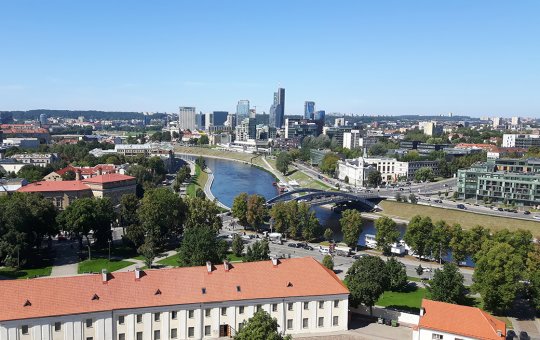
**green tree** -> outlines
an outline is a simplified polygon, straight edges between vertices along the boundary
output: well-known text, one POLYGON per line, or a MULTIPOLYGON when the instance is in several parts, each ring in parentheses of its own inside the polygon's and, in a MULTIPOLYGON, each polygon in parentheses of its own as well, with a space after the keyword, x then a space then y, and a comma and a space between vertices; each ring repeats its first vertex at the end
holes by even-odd
POLYGON ((247 214, 248 208, 247 204, 248 198, 248 194, 244 192, 239 194, 234 198, 232 207, 231 212, 232 212, 232 216, 238 219, 239 223, 244 226, 248 225, 247 218, 247 214))
POLYGON ((485 241, 490 239, 490 233, 489 229, 487 229, 481 226, 476 226, 469 230, 466 234, 466 243, 468 247, 467 253, 472 255, 475 262, 477 259, 476 257, 479 253, 485 241))
POLYGON ((190 228, 186 228, 183 235, 182 241, 178 250, 178 261, 181 267, 204 266, 208 260, 213 264, 220 263, 225 259, 228 247, 226 241, 217 239, 217 232, 211 228, 200 226, 190 228))
POLYGON ((386 271, 388 275, 388 279, 389 281, 388 286, 388 290, 393 291, 401 291, 405 289, 408 285, 408 279, 406 271, 405 265, 397 260, 393 257, 392 257, 386 261, 386 271))
POLYGON ((290 336, 283 337, 278 331, 278 323, 276 319, 271 317, 265 310, 259 310, 253 315, 235 335, 235 340, 291 340, 290 336))
POLYGON ((415 270, 418 276, 422 276, 424 271, 424 269, 420 263, 418 266, 418 268, 417 266, 415 270))
POLYGON ((264 197, 259 195, 254 194, 249 197, 247 201, 247 209, 246 220, 248 224, 256 230, 260 230, 262 228, 267 212, 266 205, 266 201, 264 197))
POLYGON ((377 248, 383 252, 386 255, 390 254, 392 244, 398 242, 400 237, 400 233, 398 229, 397 225, 394 220, 388 217, 384 216, 377 219, 375 223, 377 248))
POLYGON ((374 188, 378 186, 382 183, 382 179, 381 174, 378 170, 377 170, 370 172, 368 175, 367 182, 369 186, 374 187, 374 188))
POLYGON ((76 179, 76 175, 75 172, 70 170, 70 171, 65 172, 63 175, 61 175, 62 180, 65 181, 75 180, 76 179))
POLYGON ((197 197, 187 197, 185 201, 187 208, 187 212, 184 225, 185 228, 200 227, 207 227, 211 228, 217 233, 222 227, 222 218, 219 216, 220 212, 219 208, 215 202, 197 197))
POLYGON ((202 135, 198 140, 198 144, 201 145, 208 145, 209 143, 209 139, 207 135, 202 135))
POLYGON ((452 252, 452 258, 455 263, 458 264, 466 260, 466 259, 469 254, 468 250, 469 246, 467 242, 468 240, 468 231, 464 231, 459 224, 455 224, 450 231, 451 237, 449 245, 452 252))
POLYGON ((519 281, 523 276, 524 266, 524 260, 520 255, 515 253, 515 249, 510 244, 490 241, 485 241, 478 255, 475 268, 473 275, 473 290, 481 294, 484 302, 484 307, 492 312, 501 313, 509 309, 515 299, 520 284, 519 281))
POLYGON ((156 256, 156 249, 157 247, 151 237, 147 237, 144 241, 142 245, 137 249, 138 253, 142 255, 146 267, 151 268, 154 260, 156 256))
POLYGON ((324 239, 328 241, 334 240, 333 239, 333 233, 332 229, 328 228, 326 230, 325 228, 324 235, 324 239))
POLYGON ((537 311, 540 310, 540 269, 537 268, 529 274, 529 280, 530 284, 529 285, 530 301, 533 307, 535 307, 537 311))
POLYGON ((442 269, 436 269, 433 276, 429 289, 432 300, 458 304, 463 302, 466 294, 466 290, 464 284, 464 278, 459 269, 454 263, 449 262, 444 264, 442 269))
POLYGON ((368 149, 370 155, 375 156, 385 156, 388 150, 385 144, 380 142, 378 142, 370 147, 369 150, 368 149))
POLYGON ((321 162, 320 167, 321 171, 325 173, 334 176, 337 165, 338 160, 339 162, 339 156, 333 152, 329 152, 324 155, 324 156, 321 162))
POLYGON ((415 173, 415 180, 418 181, 424 182, 433 181, 435 177, 432 169, 430 168, 425 167, 418 169, 415 173))
POLYGON ((233 238, 231 247, 232 249, 233 254, 238 257, 241 257, 243 253, 244 249, 244 243, 240 235, 239 234, 235 234, 233 238))
POLYGON ((273 228, 275 232, 284 233, 287 231, 288 221, 288 216, 287 211, 288 207, 286 202, 276 202, 272 207, 269 212, 270 217, 272 218, 273 224, 273 228))
POLYGON ((202 170, 206 169, 206 163, 205 159, 201 156, 198 156, 195 162, 195 164, 199 166, 201 169, 202 170))
POLYGON ((325 267, 331 270, 333 270, 334 266, 334 262, 332 256, 330 255, 325 255, 323 258, 322 263, 325 267))
POLYGON ((389 282, 385 262, 377 256, 370 256, 368 257, 363 257, 355 261, 349 269, 344 281, 350 292, 350 302, 352 306, 358 306, 360 303, 370 307, 370 315, 372 315, 372 307, 387 288, 388 290, 389 282))
POLYGON ((342 216, 339 221, 342 230, 343 236, 343 241, 350 247, 354 247, 358 244, 358 239, 362 231, 362 217, 359 211, 351 209, 343 211, 342 216))
POLYGON ((407 244, 414 252, 416 254, 421 257, 429 255, 430 236, 433 226, 431 219, 428 217, 424 217, 417 215, 411 219, 405 232, 404 239, 407 244))
POLYGON ((31 182, 42 181, 43 177, 50 173, 53 169, 46 168, 40 167, 42 166, 29 165, 25 165, 18 171, 17 175, 19 178, 23 178, 31 182))
POLYGON ((415 204, 419 203, 418 202, 418 198, 417 200, 416 194, 415 196, 412 192, 409 196, 409 199, 410 203, 415 204))
POLYGON ((320 226, 317 218, 314 211, 309 209, 311 208, 307 204, 302 202, 298 204, 298 213, 300 234, 302 239, 309 241, 315 238, 319 233, 320 226))
POLYGON ((285 175, 287 174, 289 166, 291 163, 291 159, 290 155, 286 152, 280 152, 277 157, 276 160, 276 167, 278 171, 285 175))
POLYGON ((433 257, 440 261, 445 257, 450 246, 450 242, 452 237, 452 232, 450 226, 446 222, 441 220, 436 222, 433 226, 431 233, 428 237, 429 239, 429 245, 428 247, 432 253, 433 257))
POLYGON ((125 194, 121 196, 120 203, 119 215, 120 219, 120 226, 124 228, 135 224, 139 224, 139 218, 138 220, 137 210, 139 206, 139 200, 135 194, 125 194))
POLYGON ((246 262, 250 262, 267 260, 270 258, 269 255, 270 254, 269 245, 267 240, 262 240, 260 241, 255 241, 252 245, 247 247, 246 256, 245 254, 244 261, 246 262))

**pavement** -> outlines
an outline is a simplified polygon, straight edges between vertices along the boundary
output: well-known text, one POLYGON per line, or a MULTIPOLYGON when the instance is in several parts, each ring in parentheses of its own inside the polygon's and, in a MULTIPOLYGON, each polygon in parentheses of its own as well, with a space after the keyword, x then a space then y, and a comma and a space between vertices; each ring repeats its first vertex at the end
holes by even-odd
POLYGON ((51 272, 51 277, 66 276, 72 276, 78 274, 78 264, 79 260, 77 252, 78 246, 77 241, 68 240, 64 242, 59 242, 55 240, 53 242, 53 246, 56 252, 56 255, 51 272))
POLYGON ((512 311, 508 317, 511 322, 514 329, 515 333, 519 335, 523 331, 527 332, 531 340, 540 340, 540 320, 535 317, 535 312, 534 308, 531 308, 527 300, 519 299, 515 301, 512 311))

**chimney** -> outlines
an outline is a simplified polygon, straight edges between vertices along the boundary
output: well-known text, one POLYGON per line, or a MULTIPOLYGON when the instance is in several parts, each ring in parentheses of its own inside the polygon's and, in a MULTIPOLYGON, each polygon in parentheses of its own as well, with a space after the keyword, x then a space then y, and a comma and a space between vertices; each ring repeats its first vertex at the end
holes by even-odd
POLYGON ((425 309, 426 308, 422 307, 420 309, 420 316, 424 316, 425 314, 425 309))
POLYGON ((496 330, 498 337, 502 337, 503 335, 502 331, 500 330, 496 330))
POLYGON ((230 269, 230 264, 226 259, 223 263, 225 272, 228 272, 230 269))
POLYGON ((75 180, 80 181, 81 179, 81 172, 78 168, 75 173, 75 180))
POLYGON ((138 267, 136 267, 135 272, 135 279, 138 280, 140 279, 142 275, 141 275, 142 273, 140 268, 138 267))
POLYGON ((108 279, 108 273, 107 269, 102 269, 101 276, 102 274, 102 281, 103 283, 107 283, 108 279))
POLYGON ((102 169, 103 168, 99 167, 97 169, 97 174, 98 176, 102 175, 102 169))
POLYGON ((210 274, 212 271, 212 263, 209 261, 206 262, 207 272, 210 274))
POLYGON ((277 267, 278 263, 278 259, 276 257, 272 257, 271 260, 274 267, 277 267))

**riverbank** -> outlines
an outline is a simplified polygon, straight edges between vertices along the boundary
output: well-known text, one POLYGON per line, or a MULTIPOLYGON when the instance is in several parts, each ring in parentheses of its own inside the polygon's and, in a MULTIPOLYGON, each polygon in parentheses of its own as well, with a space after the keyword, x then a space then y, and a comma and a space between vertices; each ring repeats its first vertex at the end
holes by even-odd
POLYGON ((196 196, 197 189, 200 189, 204 191, 205 186, 208 180, 208 175, 206 172, 202 171, 200 167, 199 166, 195 164, 195 173, 192 177, 191 179, 191 183, 187 186, 186 191, 186 195, 189 196, 196 196))
POLYGON ((212 201, 215 201, 218 206, 222 208, 227 210, 231 210, 231 208, 227 206, 218 200, 217 199, 213 194, 211 190, 211 186, 212 186, 214 180, 214 176, 213 172, 209 169, 206 169, 205 173, 206 172, 208 176, 208 178, 204 186, 204 192, 207 198, 212 201))

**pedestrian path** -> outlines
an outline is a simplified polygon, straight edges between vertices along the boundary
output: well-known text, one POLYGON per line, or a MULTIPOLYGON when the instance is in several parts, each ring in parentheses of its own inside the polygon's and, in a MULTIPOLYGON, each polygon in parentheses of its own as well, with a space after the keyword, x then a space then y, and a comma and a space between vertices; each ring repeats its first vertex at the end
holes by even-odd
MULTIPOLYGON (((143 260, 136 259, 130 258, 132 259, 123 259, 126 261, 133 262, 133 264, 129 266, 120 269, 114 272, 126 272, 133 271, 137 268, 141 268, 145 266, 147 266, 146 265, 143 260)), ((177 254, 177 250, 171 250, 160 254, 160 256, 156 257, 153 262, 153 265, 157 265, 159 261, 166 258, 174 255, 177 254)))
POLYGON ((56 257, 54 261, 50 277, 65 276, 72 276, 78 274, 78 265, 79 259, 77 253, 77 243, 72 241, 68 241, 64 243, 57 243, 55 247, 56 253, 56 257))

